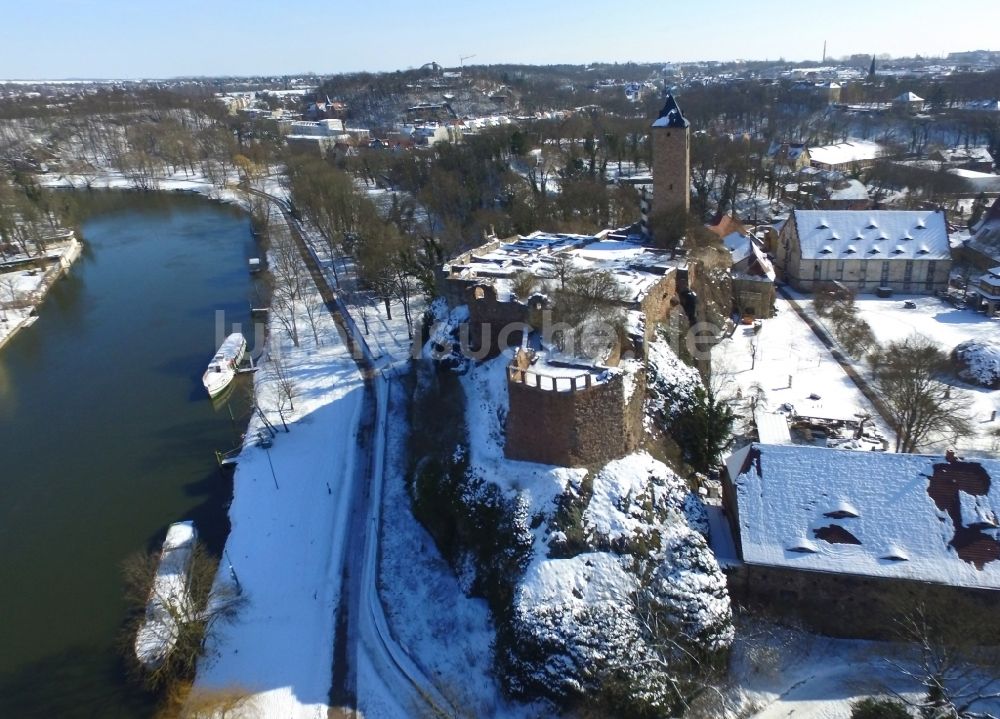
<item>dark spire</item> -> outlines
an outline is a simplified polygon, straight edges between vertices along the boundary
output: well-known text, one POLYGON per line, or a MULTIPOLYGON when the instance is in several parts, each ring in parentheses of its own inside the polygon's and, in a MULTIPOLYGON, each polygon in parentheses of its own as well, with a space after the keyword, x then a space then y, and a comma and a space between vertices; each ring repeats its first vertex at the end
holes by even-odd
POLYGON ((876 75, 876 60, 875 55, 873 55, 868 75, 868 80, 873 80, 876 75))
POLYGON ((653 124, 654 127, 662 127, 685 128, 689 127, 689 123, 683 115, 672 94, 668 93, 666 97, 665 105, 658 115, 658 119, 653 124))

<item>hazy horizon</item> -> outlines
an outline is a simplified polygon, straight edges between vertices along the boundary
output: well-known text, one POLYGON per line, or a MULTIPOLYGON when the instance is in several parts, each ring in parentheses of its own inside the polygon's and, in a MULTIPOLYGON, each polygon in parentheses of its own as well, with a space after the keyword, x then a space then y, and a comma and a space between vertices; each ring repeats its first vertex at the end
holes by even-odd
POLYGON ((104 0, 96 7, 72 0, 41 0, 5 10, 0 35, 0 71, 8 80, 123 80, 198 77, 327 74, 363 71, 381 72, 408 69, 434 61, 446 67, 460 67, 464 56, 469 64, 555 64, 681 62, 753 60, 820 61, 825 40, 829 59, 855 54, 942 57, 949 52, 1000 49, 992 29, 1000 12, 991 0, 959 0, 945 13, 931 0, 888 0, 875 4, 858 0, 842 0, 833 12, 804 12, 800 4, 786 0, 764 3, 758 8, 729 0, 720 0, 708 11, 699 6, 616 8, 591 0, 543 3, 507 0, 502 16, 492 7, 425 5, 386 0, 367 13, 350 13, 343 5, 304 0, 284 10, 272 3, 221 1, 209 3, 180 0, 169 5, 142 5, 122 0, 104 0), (958 24, 954 33, 940 32, 947 20, 958 24))

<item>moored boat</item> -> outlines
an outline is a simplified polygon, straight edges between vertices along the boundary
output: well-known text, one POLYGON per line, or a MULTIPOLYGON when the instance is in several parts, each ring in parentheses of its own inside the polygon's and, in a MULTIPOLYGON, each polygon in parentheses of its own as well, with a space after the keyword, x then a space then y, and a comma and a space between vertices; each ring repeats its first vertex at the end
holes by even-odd
POLYGON ((136 657, 142 665, 148 668, 154 668, 161 665, 176 644, 182 621, 191 613, 189 589, 189 576, 197 533, 192 521, 173 523, 169 528, 163 544, 159 562, 146 607, 145 618, 136 635, 135 644, 136 657))
POLYGON ((203 376, 203 383, 211 398, 215 398, 222 394, 235 378, 239 364, 245 355, 247 343, 242 333, 233 333, 226 338, 210 362, 203 376))

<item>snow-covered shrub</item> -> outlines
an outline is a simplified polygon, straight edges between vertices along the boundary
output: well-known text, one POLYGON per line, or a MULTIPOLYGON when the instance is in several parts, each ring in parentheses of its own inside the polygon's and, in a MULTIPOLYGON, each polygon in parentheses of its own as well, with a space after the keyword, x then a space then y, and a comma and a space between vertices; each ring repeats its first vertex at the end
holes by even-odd
POLYGON ((696 401, 695 390, 703 385, 700 374, 695 368, 684 363, 674 352, 664 338, 660 337, 648 346, 647 380, 647 411, 659 427, 668 428, 677 417, 692 407, 696 401))
POLYGON ((652 609, 661 612, 676 640, 685 650, 712 654, 727 649, 734 639, 734 629, 726 579, 704 537, 688 528, 677 528, 665 536, 662 550, 654 556, 651 576, 643 594, 652 609))
POLYGON ((622 559, 608 553, 597 552, 566 559, 545 560, 531 565, 516 595, 506 637, 499 645, 503 654, 499 657, 509 689, 515 696, 533 697, 544 696, 564 707, 583 701, 626 716, 663 716, 676 700, 666 663, 646 639, 633 599, 637 587, 635 576, 625 569, 622 559))
POLYGON ((576 531, 575 553, 567 554, 566 525, 550 537, 548 557, 535 556, 516 591, 509 621, 502 626, 497 655, 512 694, 528 697, 544 696, 563 706, 585 697, 611 715, 664 716, 677 704, 687 684, 712 665, 712 658, 728 649, 734 634, 725 578, 703 536, 691 526, 707 529, 705 509, 680 477, 646 453, 640 452, 610 463, 592 477, 590 498, 574 494, 572 503, 583 532, 576 531))
POLYGON ((957 345, 952 351, 951 356, 956 366, 958 376, 964 380, 985 387, 993 389, 1000 389, 1000 344, 979 340, 970 340, 957 345))

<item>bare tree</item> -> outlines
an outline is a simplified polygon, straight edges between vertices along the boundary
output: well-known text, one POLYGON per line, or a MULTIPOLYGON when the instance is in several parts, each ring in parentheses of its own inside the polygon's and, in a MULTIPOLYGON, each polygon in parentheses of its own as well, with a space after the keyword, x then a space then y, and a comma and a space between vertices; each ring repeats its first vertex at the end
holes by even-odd
POLYGON ((887 660, 898 672, 921 687, 924 693, 917 699, 905 694, 893 693, 899 700, 918 711, 920 716, 929 719, 996 719, 996 715, 982 709, 982 705, 1000 699, 1000 681, 996 669, 1000 657, 996 649, 976 646, 978 628, 973 622, 954 615, 953 611, 944 612, 931 609, 926 603, 919 603, 897 620, 897 630, 908 649, 909 657, 887 660))
MULTIPOLYGON (((298 387, 290 373, 285 359, 279 352, 270 356, 269 361, 271 375, 275 383, 277 394, 277 411, 285 424, 285 411, 294 412, 294 400, 298 395, 298 387)), ((288 431, 287 423, 284 430, 288 431)))
POLYGON ((131 556, 123 563, 123 574, 126 592, 126 601, 131 608, 133 617, 124 635, 123 649, 134 671, 149 688, 167 687, 176 682, 193 679, 198 659, 203 655, 204 642, 214 624, 232 617, 238 611, 244 600, 238 584, 225 581, 216 581, 218 563, 199 542, 195 542, 189 565, 186 589, 183 593, 158 589, 154 580, 160 561, 160 553, 142 553, 131 556), (139 663, 135 655, 135 636, 146 618, 146 608, 153 600, 165 612, 171 628, 173 643, 160 662, 147 666, 139 663))
POLYGON ((273 284, 272 293, 272 313, 285 330, 295 346, 299 346, 298 316, 303 293, 308 281, 308 275, 298 250, 287 231, 275 234, 272 238, 269 269, 273 284))
POLYGON ((897 436, 895 448, 897 452, 912 453, 936 435, 950 438, 954 441, 972 434, 973 430, 967 409, 972 403, 966 393, 947 384, 941 380, 947 369, 947 356, 935 343, 923 336, 915 334, 872 352, 869 358, 873 381, 887 414, 886 419, 897 436))

